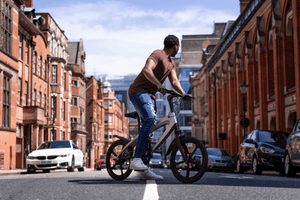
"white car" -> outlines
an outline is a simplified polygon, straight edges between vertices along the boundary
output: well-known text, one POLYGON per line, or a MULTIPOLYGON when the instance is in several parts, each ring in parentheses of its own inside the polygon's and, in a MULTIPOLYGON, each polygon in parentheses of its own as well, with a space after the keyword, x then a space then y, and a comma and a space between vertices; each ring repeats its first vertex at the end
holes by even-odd
POLYGON ((72 140, 68 140, 64 141, 48 141, 41 144, 38 149, 32 152, 27 156, 26 160, 27 172, 35 172, 35 170, 43 170, 43 172, 50 172, 50 170, 59 169, 67 169, 69 173, 74 171, 74 168, 78 168, 78 171, 84 171, 84 155, 80 149, 74 144, 72 140))

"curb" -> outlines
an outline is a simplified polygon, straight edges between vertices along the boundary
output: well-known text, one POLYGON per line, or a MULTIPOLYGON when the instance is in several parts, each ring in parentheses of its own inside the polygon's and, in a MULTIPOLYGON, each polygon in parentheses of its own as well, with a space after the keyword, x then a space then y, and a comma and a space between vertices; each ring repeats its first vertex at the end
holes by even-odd
MULTIPOLYGON (((13 175, 28 174, 26 169, 23 169, 19 170, 0 170, 0 176, 13 175)), ((52 173, 59 172, 67 172, 66 169, 55 169, 57 170, 52 170, 51 169, 52 173)), ((93 171, 96 169, 92 168, 85 168, 85 171, 93 171)))

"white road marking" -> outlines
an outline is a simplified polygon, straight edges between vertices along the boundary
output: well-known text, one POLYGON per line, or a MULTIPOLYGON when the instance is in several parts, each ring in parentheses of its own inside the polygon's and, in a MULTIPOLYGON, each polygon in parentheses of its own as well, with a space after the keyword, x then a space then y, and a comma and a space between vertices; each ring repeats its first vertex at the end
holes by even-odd
POLYGON ((222 176, 218 176, 221 178, 226 178, 241 179, 254 179, 254 177, 245 176, 231 175, 224 175, 222 176))
POLYGON ((158 194, 157 187, 155 180, 147 180, 147 182, 143 198, 143 200, 158 200, 159 198, 158 194))

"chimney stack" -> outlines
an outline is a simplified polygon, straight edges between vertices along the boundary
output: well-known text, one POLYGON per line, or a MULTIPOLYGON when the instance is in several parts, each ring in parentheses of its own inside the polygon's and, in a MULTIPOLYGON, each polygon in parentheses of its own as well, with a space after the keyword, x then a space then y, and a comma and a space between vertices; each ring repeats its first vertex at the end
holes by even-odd
POLYGON ((251 0, 240 0, 240 13, 242 13, 245 9, 251 0))
POLYGON ((33 0, 25 0, 25 7, 33 7, 33 0))

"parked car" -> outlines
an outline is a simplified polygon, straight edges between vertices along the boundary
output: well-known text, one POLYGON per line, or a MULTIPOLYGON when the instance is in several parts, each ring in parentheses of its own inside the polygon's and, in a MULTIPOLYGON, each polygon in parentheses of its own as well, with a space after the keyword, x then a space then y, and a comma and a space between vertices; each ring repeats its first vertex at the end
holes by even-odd
POLYGON ((29 173, 34 172, 37 170, 43 170, 43 172, 50 172, 50 170, 61 169, 67 169, 69 173, 74 171, 74 168, 78 168, 78 171, 84 171, 84 155, 80 149, 70 140, 64 141, 50 141, 42 143, 38 148, 38 149, 32 152, 27 156, 26 160, 27 172, 29 173))
POLYGON ((153 153, 153 157, 151 158, 149 164, 151 165, 149 166, 153 168, 156 167, 160 167, 164 166, 162 164, 162 157, 160 153, 153 153))
MULTIPOLYGON (((100 159, 96 159, 95 162, 95 168, 96 170, 100 170, 104 168, 106 168, 106 155, 103 155, 98 158, 100 159)), ((111 154, 110 160, 112 165, 114 164, 113 157, 111 154)))
POLYGON ((232 157, 230 153, 227 149, 215 148, 207 148, 208 158, 208 164, 207 169, 210 170, 216 170, 223 171, 234 172, 234 160, 232 157))
POLYGON ((287 140, 287 143, 285 151, 284 162, 284 175, 291 177, 297 176, 296 175, 296 173, 300 171, 300 120, 299 118, 287 140))
MULTIPOLYGON (((196 151, 195 151, 193 156, 195 156, 192 158, 196 157, 195 160, 201 162, 202 154, 200 150, 201 149, 196 149, 196 151)), ((180 162, 183 161, 183 158, 179 150, 176 155, 176 162, 180 162)), ((187 165, 184 161, 182 164, 178 164, 176 167, 178 168, 185 169, 187 168, 187 165)), ((189 168, 191 169, 195 169, 196 165, 191 163, 190 162, 189 168)))
POLYGON ((244 171, 249 169, 253 170, 253 174, 261 174, 263 170, 273 170, 278 171, 282 176, 284 173, 284 155, 287 139, 290 133, 279 131, 272 131, 254 130, 245 138, 243 142, 240 146, 239 151, 237 157, 237 164, 236 168, 239 173, 243 173, 244 171))

